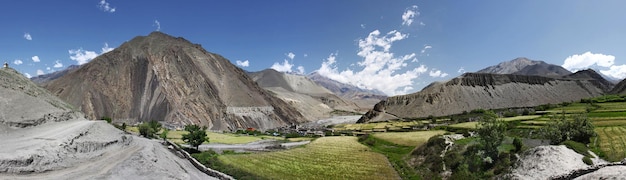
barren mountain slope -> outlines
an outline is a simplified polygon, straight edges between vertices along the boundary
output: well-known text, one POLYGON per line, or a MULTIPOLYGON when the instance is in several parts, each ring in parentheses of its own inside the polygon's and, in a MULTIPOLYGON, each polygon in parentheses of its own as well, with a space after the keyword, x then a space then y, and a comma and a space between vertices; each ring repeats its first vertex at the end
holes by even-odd
POLYGON ((503 62, 493 66, 488 67, 476 72, 479 73, 504 74, 532 75, 539 76, 543 76, 558 77, 566 75, 571 74, 571 72, 560 66, 546 63, 542 61, 537 61, 528 59, 524 57, 520 57, 509 61, 503 62))
POLYGON ((594 80, 567 78, 553 78, 538 76, 530 76, 506 74, 489 74, 467 73, 444 83, 433 83, 419 92, 412 94, 390 97, 386 101, 382 101, 359 120, 359 122, 367 122, 373 120, 384 120, 397 117, 402 118, 409 118, 426 117, 430 115, 441 116, 456 114, 481 108, 486 109, 517 107, 528 107, 551 103, 569 102, 600 95, 606 92, 594 80))
POLYGON ((182 38, 175 38, 159 32, 154 32, 147 36, 139 36, 123 44, 114 50, 98 57, 77 69, 47 84, 45 88, 80 109, 90 118, 111 117, 116 120, 135 121, 163 120, 173 125, 200 124, 215 130, 231 130, 252 127, 260 129, 266 129, 305 121, 298 111, 258 86, 244 72, 219 55, 207 52, 199 45, 193 44, 182 38))
POLYGON ((618 94, 625 95, 626 93, 626 79, 623 80, 616 84, 612 90, 611 91, 612 94, 618 94))
POLYGON ((258 83, 262 87, 273 92, 280 98, 297 109, 308 121, 317 120, 330 117, 332 112, 336 110, 349 111, 356 111, 360 108, 355 103, 345 100, 337 96, 325 88, 317 84, 304 76, 291 74, 282 73, 272 69, 267 69, 262 71, 249 73, 252 79, 258 83))
POLYGON ((132 136, 126 134, 103 121, 89 121, 84 119, 82 113, 74 111, 70 106, 36 85, 13 69, 3 68, 0 72, 0 138, 0 179, 214 179, 195 168, 188 160, 178 157, 158 142, 132 136))
POLYGON ((372 106, 388 97, 384 93, 374 90, 367 90, 363 89, 347 84, 336 81, 323 76, 316 72, 313 72, 307 76, 308 78, 342 98, 356 103, 361 108, 366 111, 372 108, 372 106))

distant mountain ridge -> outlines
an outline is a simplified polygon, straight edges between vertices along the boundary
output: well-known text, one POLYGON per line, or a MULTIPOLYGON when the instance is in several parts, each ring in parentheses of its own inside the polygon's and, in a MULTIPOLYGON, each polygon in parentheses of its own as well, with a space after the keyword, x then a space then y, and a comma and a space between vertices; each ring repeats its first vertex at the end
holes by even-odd
POLYGON ((399 118, 421 118, 431 116, 443 116, 460 113, 477 109, 494 109, 520 107, 531 107, 544 104, 577 101, 583 98, 595 97, 606 93, 606 89, 601 82, 584 74, 590 72, 583 72, 584 78, 575 76, 554 78, 542 76, 533 76, 510 74, 467 73, 446 82, 432 84, 422 91, 411 94, 390 97, 379 103, 359 120, 359 122, 381 121, 399 118))
POLYGON ((573 73, 560 66, 546 63, 543 61, 538 61, 532 60, 522 57, 511 60, 503 62, 493 66, 490 66, 481 70, 477 71, 477 73, 507 74, 529 75, 548 76, 562 76, 567 75, 573 73))
POLYGON ((232 130, 246 128, 268 129, 307 121, 297 110, 257 85, 246 73, 221 56, 206 51, 200 45, 194 44, 182 38, 176 38, 160 32, 154 32, 146 36, 138 36, 120 46, 114 50, 99 56, 88 63, 48 83, 44 87, 56 95, 83 111, 89 118, 94 119, 106 116, 111 117, 115 120, 131 122, 157 120, 177 126, 188 124, 198 124, 214 130, 232 130))
POLYGON ((354 102, 358 104, 361 108, 366 109, 370 109, 378 102, 387 98, 385 94, 380 91, 363 89, 355 86, 339 82, 326 77, 322 75, 317 72, 314 72, 306 76, 311 80, 324 87, 340 97, 354 102))
POLYGON ((77 65, 70 65, 65 69, 50 73, 41 75, 34 77, 30 78, 32 81, 39 85, 41 85, 58 78, 61 77, 69 72, 70 72, 79 68, 81 66, 77 65))
POLYGON ((327 89, 319 85, 308 78, 302 75, 279 72, 273 69, 267 69, 259 72, 249 72, 248 75, 262 87, 276 94, 276 96, 297 109, 309 121, 317 120, 331 117, 336 110, 347 112, 353 112, 358 110, 359 108, 355 103, 342 99, 327 89))

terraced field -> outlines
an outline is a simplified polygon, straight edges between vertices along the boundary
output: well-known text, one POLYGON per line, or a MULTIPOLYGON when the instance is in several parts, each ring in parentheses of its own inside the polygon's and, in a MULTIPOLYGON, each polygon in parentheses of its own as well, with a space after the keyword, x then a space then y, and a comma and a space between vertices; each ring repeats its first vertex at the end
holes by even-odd
POLYGON ((427 142, 431 137, 444 134, 447 131, 437 130, 435 131, 425 131, 403 132, 396 132, 378 133, 374 133, 373 136, 377 138, 397 144, 406 146, 410 146, 414 147, 419 146, 427 142))
POLYGON ((626 157, 626 127, 620 126, 615 126, 611 127, 599 127, 594 129, 598 134, 598 146, 605 154, 607 160, 612 161, 619 161, 626 157))
POLYGON ((361 131, 365 132, 380 131, 393 130, 410 129, 413 127, 417 126, 421 126, 424 122, 416 121, 410 121, 406 122, 378 122, 374 123, 352 124, 342 124, 336 125, 333 129, 336 131, 361 131))
POLYGON ((323 137, 315 140, 305 147, 282 151, 250 154, 232 154, 219 156, 219 160, 226 164, 237 167, 244 171, 263 177, 270 179, 399 179, 398 175, 384 155, 373 152, 367 147, 357 142, 357 137, 339 136, 336 137, 323 137))

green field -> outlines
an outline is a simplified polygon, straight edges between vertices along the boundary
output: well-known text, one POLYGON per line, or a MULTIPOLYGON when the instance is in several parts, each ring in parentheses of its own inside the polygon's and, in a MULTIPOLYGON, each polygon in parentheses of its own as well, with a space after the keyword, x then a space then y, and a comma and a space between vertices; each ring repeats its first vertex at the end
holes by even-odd
MULTIPOLYGON (((271 139, 284 140, 284 138, 282 137, 267 136, 267 135, 256 136, 241 134, 223 133, 219 133, 207 131, 207 136, 209 140, 209 143, 233 144, 244 144, 252 142, 259 141, 265 139, 271 139)), ((182 139, 182 135, 187 133, 187 131, 181 130, 170 130, 167 135, 167 139, 175 143, 183 144, 185 143, 182 139)), ((139 134, 138 128, 133 126, 129 126, 125 129, 129 132, 135 133, 139 134)), ((292 139, 294 140, 288 139, 291 141, 295 141, 310 140, 308 139, 292 139)))
POLYGON ((374 133, 373 136, 377 138, 397 144, 406 146, 410 146, 414 147, 419 146, 423 144, 428 141, 428 139, 434 136, 439 135, 446 133, 446 131, 438 130, 436 131, 425 131, 403 132, 396 132, 378 133, 374 133))
POLYGON ((408 121, 406 122, 400 121, 396 122, 378 122, 370 123, 348 124, 342 124, 336 125, 336 126, 332 128, 336 131, 366 131, 383 130, 387 130, 389 129, 394 130, 405 129, 409 129, 416 126, 420 126, 424 123, 417 121, 408 121))
POLYGON ((224 163, 233 166, 255 175, 269 179, 399 179, 398 175, 387 159, 383 155, 371 151, 368 147, 358 143, 356 137, 340 136, 335 137, 325 137, 319 138, 302 148, 297 148, 283 151, 251 154, 236 154, 222 155, 217 158, 224 163))
POLYGON ((598 134, 598 140, 597 145, 604 153, 606 160, 613 161, 619 161, 626 157, 626 127, 618 126, 612 127, 599 127, 594 129, 598 134))

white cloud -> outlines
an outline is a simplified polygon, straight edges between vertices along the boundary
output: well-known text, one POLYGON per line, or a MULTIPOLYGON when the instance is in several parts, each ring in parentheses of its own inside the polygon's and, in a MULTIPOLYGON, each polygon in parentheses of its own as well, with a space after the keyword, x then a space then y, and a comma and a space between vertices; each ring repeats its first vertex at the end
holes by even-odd
POLYGON ((423 73, 427 72, 428 68, 424 65, 409 69, 407 61, 417 61, 415 53, 408 54, 403 56, 396 56, 390 52, 393 42, 405 39, 409 36, 394 30, 382 35, 380 31, 374 30, 366 38, 358 40, 359 52, 356 54, 364 59, 356 63, 363 70, 357 71, 350 69, 339 71, 336 65, 336 53, 332 54, 325 60, 317 71, 322 75, 334 80, 367 89, 376 89, 381 91, 388 95, 392 95, 405 94, 412 90, 413 80, 417 78, 423 73))
POLYGON ((298 70, 297 73, 300 74, 305 74, 305 70, 303 66, 298 66, 297 69, 298 70))
POLYGON ((457 72, 462 74, 463 73, 467 72, 465 71, 464 67, 460 67, 458 71, 457 72))
POLYGON ((104 46, 101 50, 101 54, 103 54, 111 51, 115 49, 110 47, 109 47, 108 43, 104 43, 104 46))
MULTIPOLYGON (((410 26, 413 23, 415 16, 419 16, 420 13, 418 11, 418 6, 415 5, 410 8, 407 9, 402 16, 402 21, 403 19, 402 25, 410 26)), ((424 23, 420 23, 421 26, 424 23)))
POLYGON ((16 61, 15 59, 13 63, 16 65, 24 64, 23 63, 23 61, 18 59, 16 59, 16 61))
POLYGON ((270 68, 280 72, 292 72, 292 68, 294 65, 290 63, 285 59, 283 63, 281 64, 277 62, 274 63, 270 68))
POLYGON ((38 56, 34 56, 31 58, 33 62, 40 62, 40 58, 38 56))
POLYGON ((36 72, 37 75, 43 75, 44 73, 44 71, 40 69, 39 68, 36 72))
POLYGON ((244 67, 248 67, 249 65, 249 61, 247 60, 243 61, 237 60, 236 63, 238 66, 244 67))
POLYGON ((607 70, 600 70, 600 72, 604 74, 613 78, 622 79, 626 78, 626 65, 613 65, 607 70))
POLYGON ((89 51, 82 48, 76 49, 71 49, 67 51, 70 55, 70 59, 76 61, 77 61, 78 65, 81 65, 86 63, 100 55, 111 51, 115 49, 110 47, 109 47, 108 43, 105 43, 103 48, 101 48, 101 53, 99 54, 94 51, 89 51))
POLYGON ((155 20, 154 23, 154 25, 152 25, 157 27, 156 31, 160 31, 161 25, 159 21, 157 20, 155 20))
POLYGON ((570 56, 566 58, 562 66, 566 69, 571 71, 575 71, 588 68, 594 65, 596 65, 602 67, 609 67, 613 66, 615 58, 615 56, 609 55, 599 54, 595 54, 588 51, 584 53, 579 55, 577 54, 570 56))
POLYGON ((432 69, 429 73, 429 76, 434 77, 442 77, 442 78, 447 76, 450 75, 446 73, 441 71, 441 70, 432 69))
POLYGON ((420 54, 425 54, 426 52, 426 50, 430 49, 433 47, 429 45, 425 45, 421 51, 420 54))
POLYGON ((303 57, 308 57, 308 54, 304 53, 306 54, 303 54, 303 57))
POLYGON ((615 65, 615 56, 611 55, 599 54, 601 53, 595 54, 589 51, 582 54, 577 54, 570 56, 564 60, 563 67, 568 70, 574 72, 580 70, 594 67, 598 68, 600 72, 608 76, 613 78, 622 79, 626 78, 626 65, 615 65))
POLYGON ((291 52, 290 52, 286 54, 287 57, 292 60, 295 58, 295 54, 291 52))
POLYGON ((105 0, 101 0, 98 5, 98 6, 101 10, 105 12, 109 12, 112 13, 116 11, 116 8, 115 7, 111 7, 109 3, 105 0))
POLYGON ((84 50, 81 48, 77 49, 72 49, 68 51, 70 55, 70 59, 78 62, 78 65, 80 65, 84 64, 88 62, 94 58, 98 56, 98 55, 96 52, 92 51, 88 51, 84 50))
POLYGON ((28 73, 24 73, 24 75, 28 78, 32 78, 32 76, 28 73))
POLYGON ((366 24, 360 24, 360 26, 363 30, 364 29, 366 28, 366 24))
POLYGON ((32 40, 32 36, 28 33, 25 33, 23 37, 27 40, 30 40, 28 41, 32 40))
POLYGON ((53 67, 55 68, 59 68, 63 67, 63 64, 59 61, 61 60, 57 60, 56 62, 55 60, 55 63, 53 67))

